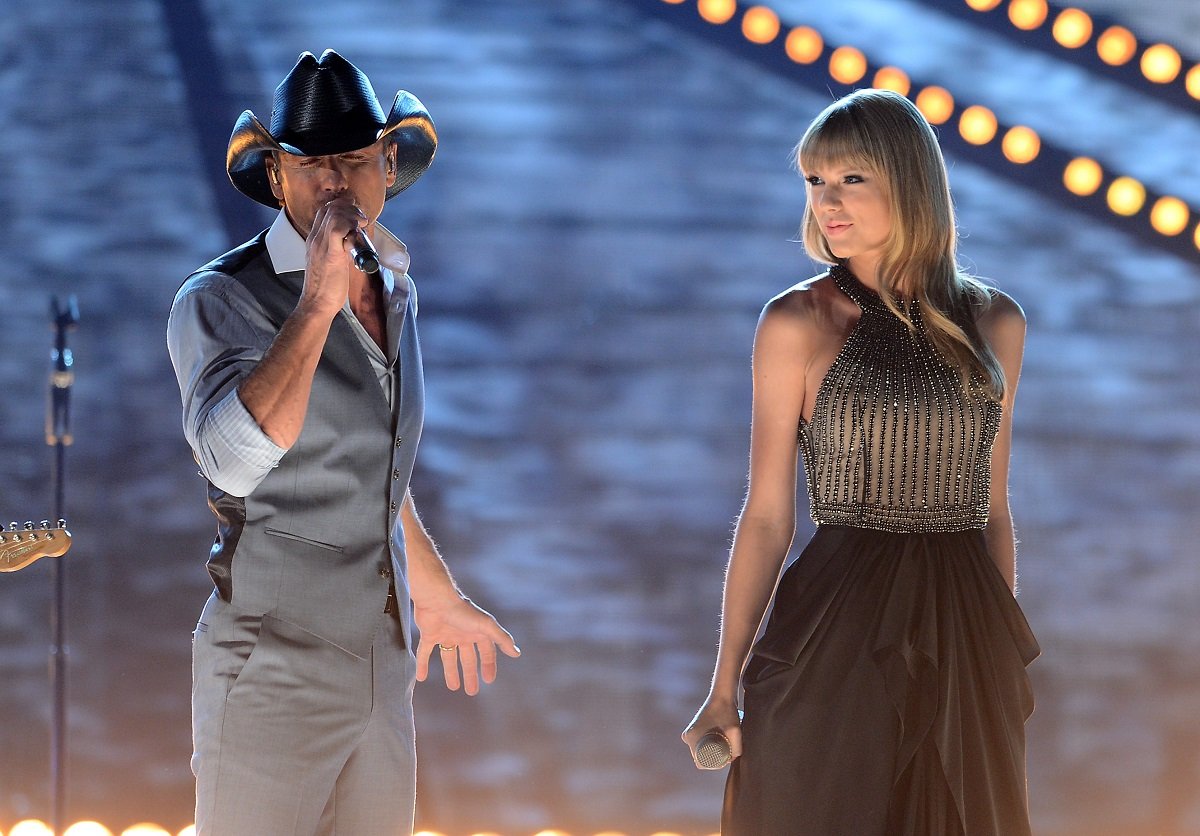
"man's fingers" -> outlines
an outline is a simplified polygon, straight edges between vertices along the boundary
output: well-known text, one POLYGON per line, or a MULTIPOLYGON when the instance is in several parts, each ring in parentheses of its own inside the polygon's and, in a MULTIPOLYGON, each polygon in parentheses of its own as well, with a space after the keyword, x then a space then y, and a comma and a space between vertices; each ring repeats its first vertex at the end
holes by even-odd
POLYGON ((422 640, 418 643, 417 654, 417 660, 416 677, 417 681, 423 681, 428 677, 429 663, 432 650, 429 642, 422 640))
POLYGON ((509 657, 516 658, 521 655, 521 650, 516 644, 514 638, 510 633, 497 623, 493 622, 492 638, 495 644, 509 657))
POLYGON ((484 682, 489 684, 495 681, 497 673, 497 659, 495 645, 491 642, 483 642, 478 645, 479 658, 481 675, 484 682))
POLYGON ((440 659, 443 670, 445 684, 449 690, 455 691, 459 689, 461 683, 460 678, 458 660, 458 648, 451 646, 439 646, 440 659))
POLYGON ((461 667, 464 684, 464 689, 467 695, 472 696, 476 695, 479 691, 478 655, 474 644, 466 644, 458 648, 458 660, 461 667))

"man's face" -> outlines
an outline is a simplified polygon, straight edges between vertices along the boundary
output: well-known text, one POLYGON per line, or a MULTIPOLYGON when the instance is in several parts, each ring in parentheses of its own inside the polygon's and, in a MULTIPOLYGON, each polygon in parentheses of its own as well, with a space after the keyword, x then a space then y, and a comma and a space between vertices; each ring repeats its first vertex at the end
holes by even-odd
POLYGON ((272 192, 282 203, 292 224, 306 239, 312 228, 316 212, 321 206, 340 196, 349 196, 373 225, 382 211, 387 188, 395 182, 395 144, 385 139, 365 148, 341 154, 315 157, 298 156, 284 153, 267 158, 265 163, 272 192))

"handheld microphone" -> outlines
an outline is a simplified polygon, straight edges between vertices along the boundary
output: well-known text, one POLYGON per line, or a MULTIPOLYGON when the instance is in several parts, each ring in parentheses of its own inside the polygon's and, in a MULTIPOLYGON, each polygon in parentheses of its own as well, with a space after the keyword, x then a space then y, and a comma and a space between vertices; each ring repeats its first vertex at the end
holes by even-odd
POLYGON ((355 265, 360 271, 370 274, 378 273, 380 269, 379 256, 374 246, 361 227, 355 229, 353 236, 350 253, 355 265))
POLYGON ((720 732, 715 730, 707 733, 698 740, 696 747, 696 762, 701 769, 710 770, 721 769, 732 761, 731 747, 727 738, 720 732))

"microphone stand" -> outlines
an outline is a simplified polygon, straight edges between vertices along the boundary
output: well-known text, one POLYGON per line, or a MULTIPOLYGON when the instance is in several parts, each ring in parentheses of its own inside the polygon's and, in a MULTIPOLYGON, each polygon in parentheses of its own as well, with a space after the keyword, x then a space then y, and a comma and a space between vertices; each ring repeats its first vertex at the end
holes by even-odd
MULTIPOLYGON (((65 448, 74 442, 69 427, 69 410, 70 390, 74 379, 72 351, 67 345, 67 332, 77 324, 79 319, 77 300, 72 294, 61 307, 57 295, 52 295, 50 305, 51 321, 55 336, 51 357, 50 385, 46 422, 46 441, 54 450, 53 482, 55 519, 65 519, 65 448)), ((50 617, 52 637, 50 675, 53 699, 50 766, 53 834, 61 834, 65 831, 66 745, 67 712, 66 687, 67 662, 65 603, 66 561, 55 559, 52 563, 53 594, 50 617)))

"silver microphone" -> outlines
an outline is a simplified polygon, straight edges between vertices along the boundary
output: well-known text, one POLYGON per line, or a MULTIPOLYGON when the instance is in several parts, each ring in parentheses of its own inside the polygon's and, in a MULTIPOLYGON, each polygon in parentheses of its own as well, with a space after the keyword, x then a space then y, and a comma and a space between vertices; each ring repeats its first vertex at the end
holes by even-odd
POLYGON ((380 263, 378 253, 363 229, 359 227, 354 230, 350 253, 355 265, 360 271, 370 274, 378 273, 380 269, 380 263))
POLYGON ((707 733, 698 740, 696 747, 696 762, 701 769, 710 770, 721 769, 732 761, 732 753, 730 744, 726 736, 719 731, 714 730, 707 733))

